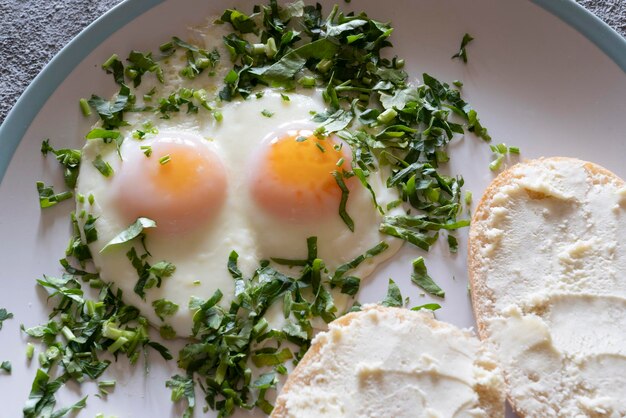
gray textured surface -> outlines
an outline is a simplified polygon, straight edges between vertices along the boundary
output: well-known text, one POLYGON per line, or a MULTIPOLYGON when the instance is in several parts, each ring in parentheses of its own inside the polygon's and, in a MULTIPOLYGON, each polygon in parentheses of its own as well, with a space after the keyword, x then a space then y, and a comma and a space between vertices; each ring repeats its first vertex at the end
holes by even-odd
MULTIPOLYGON (((77 34, 85 27, 99 16, 120 2, 120 0, 0 0, 0 125, 4 120, 8 112, 12 108, 19 96, 50 59, 77 34)), ((623 35, 626 36, 626 0, 577 0, 623 35)))

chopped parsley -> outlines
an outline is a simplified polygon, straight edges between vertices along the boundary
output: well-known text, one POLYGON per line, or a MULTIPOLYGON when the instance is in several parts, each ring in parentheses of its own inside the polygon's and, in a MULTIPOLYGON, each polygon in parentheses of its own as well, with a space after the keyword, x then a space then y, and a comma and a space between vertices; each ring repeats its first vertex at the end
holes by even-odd
POLYGON ((173 264, 166 261, 161 261, 151 266, 146 260, 150 256, 147 251, 140 256, 137 253, 135 247, 132 247, 126 254, 127 257, 136 271, 138 276, 138 280, 133 291, 143 299, 145 299, 145 291, 155 287, 160 288, 163 279, 171 276, 175 272, 175 267, 173 264))
POLYGON ((425 304, 413 307, 411 310, 415 311, 424 310, 422 309, 428 310, 435 311, 441 308, 441 305, 440 305, 436 303, 428 303, 426 304, 425 304))
POLYGON ((11 374, 12 370, 12 366, 10 361, 2 361, 0 364, 0 370, 2 370, 6 372, 7 374, 11 374))
POLYGON ((380 304, 387 307, 403 307, 403 301, 400 289, 392 279, 389 279, 387 295, 380 304))
POLYGON ((354 222, 346 210, 347 200, 348 200, 349 190, 344 181, 345 174, 338 171, 333 171, 332 175, 335 179, 338 186, 341 191, 341 197, 339 207, 339 215, 351 232, 355 230, 354 222))
POLYGON ((74 149, 54 149, 49 143, 49 139, 47 139, 42 142, 41 151, 45 157, 49 152, 53 153, 59 162, 64 168, 64 180, 67 187, 71 189, 75 187, 81 160, 81 151, 74 149))
POLYGON ((344 293, 352 294, 353 279, 345 274, 367 259, 384 251, 388 245, 382 243, 333 272, 327 271, 324 262, 318 258, 317 237, 310 237, 307 241, 307 258, 299 260, 271 259, 274 263, 292 266, 294 274, 288 276, 276 270, 269 261, 262 261, 251 277, 245 277, 237 266, 238 254, 232 251, 228 263, 228 269, 235 282, 235 297, 227 308, 220 305, 223 295, 219 290, 209 299, 192 298, 188 307, 194 311, 192 336, 197 340, 187 344, 179 353, 178 364, 187 374, 174 376, 166 385, 172 389, 172 400, 186 399, 188 406, 186 413, 191 414, 196 402, 193 392, 193 380, 200 380, 200 387, 210 408, 218 410, 220 416, 229 416, 238 408, 251 409, 256 406, 271 414, 272 406, 266 398, 268 391, 276 389, 275 373, 284 372, 283 363, 290 360, 299 361, 309 347, 313 332, 312 320, 316 318, 329 322, 335 319, 338 314, 330 288, 340 286, 344 293), (281 328, 272 328, 264 316, 271 305, 282 302, 287 323, 281 328), (253 381, 250 364, 262 369, 260 377, 253 381))
POLYGON ((138 237, 143 234, 144 229, 157 227, 156 222, 148 218, 140 217, 131 225, 108 242, 99 252, 103 252, 112 247, 122 244, 126 243, 138 237))
POLYGON ((39 202, 41 208, 47 208, 53 206, 62 201, 69 199, 73 197, 73 193, 70 191, 66 191, 55 194, 52 186, 47 186, 42 182, 36 182, 36 185, 39 196, 39 202))
POLYGON ((465 63, 467 63, 467 55, 466 46, 474 39, 470 34, 466 33, 465 34, 462 39, 459 51, 450 58, 454 59, 457 58, 462 60, 465 63))
POLYGON ((423 257, 419 257, 413 261, 413 272, 411 276, 411 280, 417 285, 423 289, 428 293, 435 296, 440 297, 445 297, 445 293, 433 280, 428 274, 423 257))
POLYGON ((14 315, 10 312, 8 312, 6 308, 0 308, 0 330, 2 329, 3 323, 5 320, 12 319, 14 315))
POLYGON ((168 300, 164 299, 160 299, 153 301, 152 305, 154 308, 155 312, 160 319, 164 322, 164 317, 174 315, 178 311, 179 307, 178 305, 168 300))
MULTIPOLYGON (((41 416, 61 417, 73 410, 82 409, 86 404, 86 397, 69 407, 54 410, 56 404, 55 393, 68 381, 81 382, 87 378, 95 380, 108 368, 110 361, 101 359, 99 355, 105 352, 113 353, 117 357, 123 353, 133 365, 149 347, 155 349, 166 359, 173 358, 166 347, 149 339, 147 320, 141 316, 136 308, 125 304, 121 301, 122 291, 114 292, 109 285, 100 285, 96 299, 87 298, 82 289, 81 283, 99 281, 98 275, 73 266, 76 262, 82 265, 91 258, 88 248, 76 220, 73 215, 72 222, 74 232, 67 250, 68 258, 62 259, 61 264, 65 271, 61 278, 44 276, 37 283, 47 290, 54 307, 49 322, 23 330, 30 337, 40 340, 47 349, 40 353, 40 366, 35 377, 29 397, 24 408, 24 416, 33 418, 41 416)), ((27 356, 32 357, 34 349, 31 343, 27 349, 27 356)))
POLYGON ((274 114, 274 113, 266 109, 265 109, 260 113, 264 116, 269 118, 273 116, 274 114))

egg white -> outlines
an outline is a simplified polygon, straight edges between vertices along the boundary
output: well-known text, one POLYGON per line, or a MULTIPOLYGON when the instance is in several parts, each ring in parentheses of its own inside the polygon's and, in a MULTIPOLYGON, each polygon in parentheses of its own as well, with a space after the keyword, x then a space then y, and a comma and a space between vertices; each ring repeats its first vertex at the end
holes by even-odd
MULTIPOLYGON (((207 299, 219 288, 224 295, 223 304, 229 304, 234 294, 234 282, 227 269, 228 254, 234 250, 239 254, 239 267, 248 278, 258 265, 258 260, 274 257, 300 259, 307 257, 306 237, 318 236, 319 257, 323 259, 330 271, 362 254, 383 240, 391 246, 382 254, 363 263, 350 274, 364 278, 381 262, 395 253, 401 245, 401 241, 381 234, 378 230, 381 218, 373 203, 371 194, 356 181, 350 193, 346 210, 355 221, 355 231, 351 232, 338 214, 312 223, 289 224, 266 213, 256 205, 249 192, 249 168, 258 157, 263 138, 273 132, 279 132, 287 126, 312 127, 311 112, 323 112, 325 107, 319 90, 289 93, 289 101, 284 100, 279 93, 268 89, 258 98, 253 95, 249 99, 223 103, 221 110, 223 121, 217 121, 201 108, 196 114, 176 113, 169 119, 161 119, 157 114, 145 113, 128 114, 130 125, 121 129, 124 138, 119 157, 114 144, 108 144, 99 139, 88 141, 83 150, 83 159, 76 189, 78 195, 94 196, 94 203, 77 201, 77 214, 84 210, 97 218, 98 240, 90 244, 93 260, 103 280, 122 290, 124 301, 139 308, 143 315, 156 327, 167 324, 173 327, 179 337, 191 334, 193 312, 187 307, 191 296, 207 299), (121 216, 115 202, 114 178, 129 162, 124 158, 134 149, 153 144, 160 134, 174 135, 182 133, 196 137, 199 144, 220 156, 226 170, 227 186, 226 199, 215 219, 199 224, 191 232, 174 235, 147 233, 146 246, 151 255, 147 262, 169 261, 177 267, 173 276, 164 279, 160 288, 148 289, 144 300, 132 290, 139 277, 125 254, 132 244, 142 253, 139 241, 101 251, 107 242, 128 227, 128 221, 121 216), (180 306, 175 314, 162 320, 156 314, 151 303, 158 299, 166 299, 180 306), (98 154, 110 164, 115 173, 109 178, 104 177, 91 163, 98 154), (149 134, 140 141, 131 134, 147 122, 157 128, 159 135, 149 134), (262 115, 264 109, 274 114, 270 117, 262 115)), ((369 181, 381 206, 399 198, 395 190, 387 189, 381 173, 373 173, 369 181)), ((343 295, 337 298, 339 310, 345 308, 348 299, 343 295)), ((289 268, 277 267, 288 275, 289 268)), ((164 85, 161 90, 166 91, 170 86, 164 85)))

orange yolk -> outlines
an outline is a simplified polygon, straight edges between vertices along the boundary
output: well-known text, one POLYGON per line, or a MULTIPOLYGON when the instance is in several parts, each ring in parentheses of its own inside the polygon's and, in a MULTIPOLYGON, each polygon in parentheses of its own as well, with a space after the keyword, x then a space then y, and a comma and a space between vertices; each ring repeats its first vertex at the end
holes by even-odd
POLYGON ((207 147, 198 144, 196 138, 191 139, 182 134, 180 138, 161 138, 152 144, 152 155, 148 157, 138 150, 128 155, 120 172, 116 174, 116 186, 117 206, 129 222, 140 216, 151 218, 157 222, 157 231, 174 232, 184 232, 213 219, 225 200, 226 186, 225 170, 219 158, 207 147), (170 160, 165 163, 161 162, 166 156, 170 160))
POLYGON ((333 171, 351 170, 351 157, 341 148, 341 143, 331 138, 320 139, 313 135, 311 131, 300 130, 298 131, 289 131, 287 135, 274 139, 270 143, 258 170, 253 173, 252 194, 255 201, 269 213, 277 217, 298 221, 317 218, 333 213, 337 213, 341 196, 341 191, 333 175, 333 171))

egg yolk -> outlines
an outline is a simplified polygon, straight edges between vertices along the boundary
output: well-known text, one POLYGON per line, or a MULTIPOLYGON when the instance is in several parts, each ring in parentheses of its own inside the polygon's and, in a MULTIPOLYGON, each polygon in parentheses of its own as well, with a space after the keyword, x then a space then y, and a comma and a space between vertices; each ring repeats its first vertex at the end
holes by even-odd
MULTIPOLYGON (((283 219, 301 221, 337 214, 342 193, 333 174, 336 171, 349 170, 351 166, 351 156, 342 149, 342 143, 332 137, 320 139, 307 130, 293 130, 270 141, 257 169, 253 171, 251 189, 252 195, 257 204, 270 214, 283 219)), ((346 180, 346 186, 352 183, 346 180)))
POLYGON ((226 177, 224 168, 218 156, 205 145, 199 143, 202 139, 184 134, 178 134, 174 137, 170 136, 159 137, 152 143, 150 156, 146 156, 144 152, 138 148, 129 152, 120 171, 115 175, 117 200, 116 205, 128 222, 142 216, 157 221, 157 230, 172 233, 184 232, 213 219, 223 204, 226 192, 226 177))

